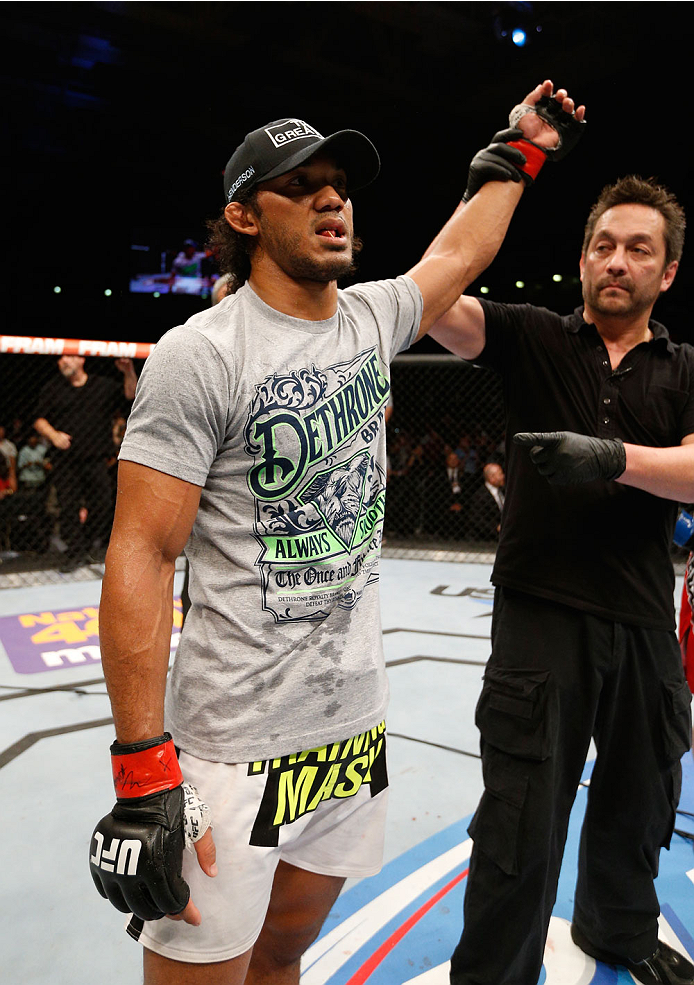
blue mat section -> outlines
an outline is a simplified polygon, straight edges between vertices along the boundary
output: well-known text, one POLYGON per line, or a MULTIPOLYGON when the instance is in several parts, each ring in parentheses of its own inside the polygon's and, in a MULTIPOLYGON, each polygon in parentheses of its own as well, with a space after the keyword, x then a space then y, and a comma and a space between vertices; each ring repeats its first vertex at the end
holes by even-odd
MULTIPOLYGON (((310 985, 398 985, 424 978, 427 985, 444 985, 448 982, 447 962, 458 939, 462 923, 462 907, 468 851, 459 848, 467 842, 468 817, 452 825, 390 862, 378 876, 361 882, 340 896, 314 948, 308 953, 302 981, 310 985), (321 944, 331 943, 326 954, 319 954, 321 944)), ((670 851, 662 852, 657 887, 663 915, 685 949, 694 957, 694 842, 674 834, 670 851)), ((588 791, 581 786, 574 804, 554 916, 571 922, 579 836, 588 791)), ((581 985, 634 984, 630 975, 623 970, 597 963, 591 978, 580 977, 581 985)), ((694 763, 689 752, 683 759, 684 782, 681 809, 694 813, 694 763)), ((678 815, 677 827, 694 833, 694 819, 678 815)), ((559 985, 578 985, 579 979, 562 978, 559 985)), ((544 968, 539 985, 548 981, 544 968)), ((573 945, 566 943, 567 955, 573 945)))

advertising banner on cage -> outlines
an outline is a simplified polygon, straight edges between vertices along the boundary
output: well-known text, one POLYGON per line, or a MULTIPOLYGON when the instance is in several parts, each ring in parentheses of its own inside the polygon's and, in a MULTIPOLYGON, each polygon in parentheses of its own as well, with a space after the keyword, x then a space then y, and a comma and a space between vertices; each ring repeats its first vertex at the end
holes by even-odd
POLYGON ((95 356, 119 358, 146 359, 154 348, 155 343, 91 340, 58 338, 0 335, 0 353, 48 355, 64 355, 95 356))

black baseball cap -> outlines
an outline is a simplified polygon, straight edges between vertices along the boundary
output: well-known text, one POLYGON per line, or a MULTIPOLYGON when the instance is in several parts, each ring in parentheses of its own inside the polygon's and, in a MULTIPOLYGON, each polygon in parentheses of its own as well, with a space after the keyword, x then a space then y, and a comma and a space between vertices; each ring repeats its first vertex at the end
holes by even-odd
POLYGON ((375 179, 380 169, 380 158, 372 142, 360 132, 352 130, 342 130, 325 137, 304 121, 294 118, 284 118, 272 122, 248 134, 227 163, 224 176, 224 189, 226 203, 233 201, 241 191, 291 170, 319 151, 329 149, 347 172, 350 190, 361 188, 375 179))

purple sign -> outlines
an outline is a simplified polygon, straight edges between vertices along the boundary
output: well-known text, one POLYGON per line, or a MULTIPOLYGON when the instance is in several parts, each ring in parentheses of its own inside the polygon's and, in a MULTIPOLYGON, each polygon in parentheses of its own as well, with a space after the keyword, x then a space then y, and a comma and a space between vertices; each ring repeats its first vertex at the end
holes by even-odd
MULTIPOLYGON (((31 674, 80 666, 87 667, 101 664, 98 630, 98 607, 88 606, 81 609, 30 612, 0 617, 0 640, 15 671, 20 674, 31 674)), ((179 639, 182 620, 181 601, 177 597, 174 602, 171 649, 175 650, 179 639)))

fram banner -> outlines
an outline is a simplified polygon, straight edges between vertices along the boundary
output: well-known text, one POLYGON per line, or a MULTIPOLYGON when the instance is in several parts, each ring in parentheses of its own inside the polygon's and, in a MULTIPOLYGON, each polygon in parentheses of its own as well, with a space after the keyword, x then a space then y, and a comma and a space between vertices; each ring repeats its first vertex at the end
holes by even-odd
POLYGON ((18 354, 98 356, 118 358, 146 359, 154 349, 154 343, 125 342, 38 337, 0 335, 0 353, 13 353, 18 354))
MULTIPOLYGON (((301 985, 449 985, 449 958, 460 936, 463 920, 462 906, 472 844, 467 835, 468 818, 453 824, 392 861, 374 878, 362 880, 338 898, 319 937, 302 959, 301 985)), ((588 791, 581 786, 573 809, 556 903, 551 921, 542 971, 538 985, 635 985, 628 970, 594 961, 573 944, 570 934, 577 851, 588 791)), ((694 961, 694 857, 691 840, 675 833, 670 850, 661 852, 660 873, 656 886, 661 906, 659 937, 694 961)), ((684 782, 681 808, 694 811, 694 762, 688 752, 683 759, 684 782)), ((680 815, 676 827, 694 832, 693 819, 680 815)), ((505 927, 498 926, 500 939, 505 927)))
MULTIPOLYGON (((29 612, 0 617, 0 641, 15 672, 21 674, 31 674, 97 664, 101 662, 99 642, 98 607, 87 606, 80 609, 29 612)), ((181 601, 177 597, 174 602, 171 650, 175 649, 179 640, 182 623, 181 601)))

